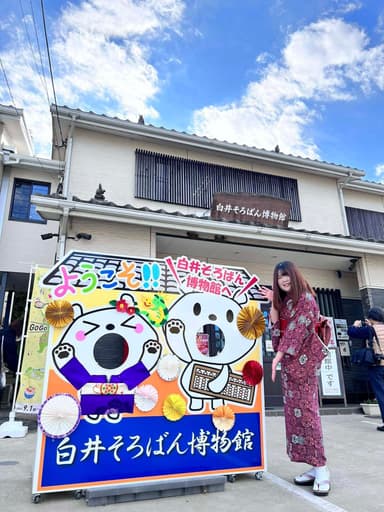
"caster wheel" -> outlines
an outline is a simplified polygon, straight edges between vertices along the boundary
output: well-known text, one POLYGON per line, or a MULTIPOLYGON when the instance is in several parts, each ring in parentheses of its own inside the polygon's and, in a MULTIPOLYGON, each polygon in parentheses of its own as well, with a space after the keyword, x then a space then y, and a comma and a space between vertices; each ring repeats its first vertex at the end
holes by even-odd
POLYGON ((235 475, 228 475, 227 478, 228 482, 233 483, 234 483, 236 478, 235 475))
POLYGON ((76 490, 74 493, 74 498, 77 500, 81 499, 84 495, 84 494, 83 490, 76 490))
POLYGON ((259 471, 260 472, 256 472, 255 475, 255 479, 258 480, 262 480, 263 476, 263 472, 259 471))
POLYGON ((32 496, 32 502, 35 504, 39 503, 41 499, 41 495, 40 494, 36 494, 32 496))

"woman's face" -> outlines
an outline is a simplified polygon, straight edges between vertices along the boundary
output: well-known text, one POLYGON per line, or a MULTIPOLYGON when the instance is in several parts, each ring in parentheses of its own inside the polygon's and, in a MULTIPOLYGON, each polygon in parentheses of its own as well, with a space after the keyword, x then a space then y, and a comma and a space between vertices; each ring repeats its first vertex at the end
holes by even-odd
POLYGON ((281 290, 287 293, 289 293, 291 290, 291 283, 289 275, 279 272, 278 275, 278 285, 281 290))

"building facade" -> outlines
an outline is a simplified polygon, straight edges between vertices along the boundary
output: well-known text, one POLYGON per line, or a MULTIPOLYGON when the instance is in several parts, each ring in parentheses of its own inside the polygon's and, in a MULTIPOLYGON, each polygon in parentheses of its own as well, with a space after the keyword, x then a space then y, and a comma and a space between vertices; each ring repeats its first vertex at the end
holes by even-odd
POLYGON ((36 193, 51 194, 56 190, 63 163, 49 159, 33 157, 32 145, 22 110, 0 105, 0 265, 0 291, 1 323, 6 324, 23 312, 31 269, 37 264, 44 266, 51 265, 55 256, 56 244, 53 239, 44 245, 39 243, 41 234, 51 231, 57 232, 57 223, 44 219, 37 213, 36 208, 31 202, 32 195, 36 193))
MULTIPOLYGON (((283 260, 295 260, 317 292, 322 313, 349 322, 361 317, 371 305, 384 305, 384 185, 365 181, 363 171, 342 166, 219 141, 166 129, 55 105, 51 110, 54 133, 62 133, 63 144, 53 147, 52 160, 45 162, 47 169, 35 167, 33 173, 37 182, 52 183, 49 192, 34 189, 30 200, 37 213, 48 224, 35 226, 30 236, 28 265, 52 263, 73 249, 142 257, 186 256, 217 264, 243 267, 260 278, 261 285, 270 285, 275 264, 283 260), (276 199, 290 204, 289 223, 270 222, 274 212, 267 208, 244 209, 240 198, 245 194, 276 199), (235 202, 220 202, 220 216, 213 215, 212 206, 218 192, 235 202), (39 236, 50 231, 56 236, 45 241, 39 236)), ((18 162, 3 162, 3 175, 8 177, 7 202, 4 206, 2 242, 13 227, 9 214, 15 180, 27 179, 29 170, 18 162)), ((348 356, 342 356, 341 361, 347 401, 356 402, 368 392, 364 376, 352 368, 348 356)), ((268 372, 272 356, 265 346, 265 375, 266 405, 278 405, 281 399, 279 385, 270 383, 268 372)), ((11 256, 16 248, 6 248, 1 270, 8 273, 14 268, 11 256)))

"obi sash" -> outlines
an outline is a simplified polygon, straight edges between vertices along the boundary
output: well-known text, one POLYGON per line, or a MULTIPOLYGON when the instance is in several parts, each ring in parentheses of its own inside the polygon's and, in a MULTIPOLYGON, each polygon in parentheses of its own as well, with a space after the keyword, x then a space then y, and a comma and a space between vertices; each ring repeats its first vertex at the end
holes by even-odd
POLYGON ((284 319, 280 319, 279 322, 280 334, 280 338, 283 335, 288 325, 289 321, 290 320, 284 319))

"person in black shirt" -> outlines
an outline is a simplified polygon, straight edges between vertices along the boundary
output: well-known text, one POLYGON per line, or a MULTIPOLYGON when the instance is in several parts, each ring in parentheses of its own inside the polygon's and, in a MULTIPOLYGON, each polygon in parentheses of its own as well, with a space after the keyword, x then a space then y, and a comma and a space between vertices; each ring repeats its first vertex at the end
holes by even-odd
POLYGON ((369 310, 366 321, 356 320, 348 329, 348 335, 351 337, 366 340, 373 340, 373 348, 374 352, 382 357, 376 364, 368 367, 368 374, 370 383, 377 400, 380 409, 383 425, 377 427, 377 430, 384 432, 384 311, 378 307, 374 307, 369 310))

